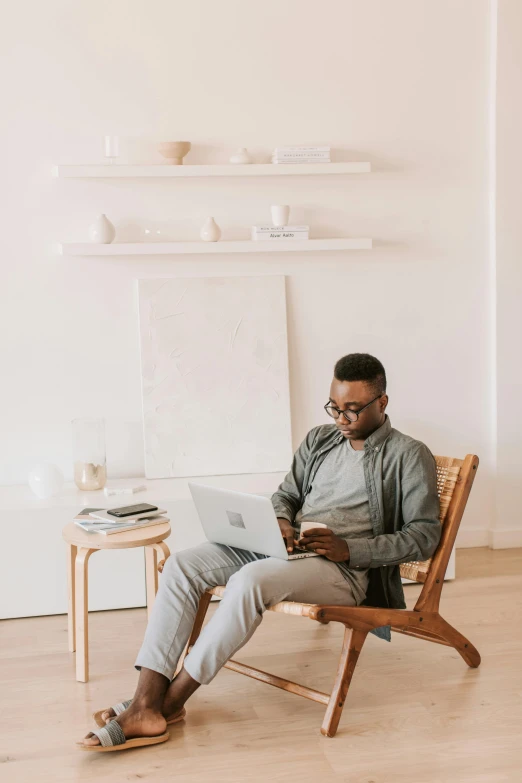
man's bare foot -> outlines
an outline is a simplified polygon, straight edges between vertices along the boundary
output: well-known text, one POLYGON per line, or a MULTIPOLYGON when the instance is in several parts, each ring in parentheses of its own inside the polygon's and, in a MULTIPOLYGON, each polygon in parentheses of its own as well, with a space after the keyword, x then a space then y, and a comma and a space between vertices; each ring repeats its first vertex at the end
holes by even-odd
POLYGON ((183 704, 179 705, 179 701, 174 701, 169 698, 168 691, 162 708, 162 713, 168 721, 172 720, 183 712, 184 708, 183 704))
MULTIPOLYGON (((169 712, 165 712, 165 704, 162 710, 163 717, 168 721, 171 721, 180 715, 183 710, 183 706, 178 708, 174 706, 169 712)), ((111 707, 101 713, 101 717, 103 721, 107 724, 116 717, 116 713, 114 711, 112 707, 111 707)))
MULTIPOLYGON (((122 713, 116 718, 109 718, 109 720, 114 719, 119 723, 126 738, 131 739, 137 737, 147 737, 158 736, 166 732, 167 726, 165 717, 160 713, 147 708, 143 709, 133 703, 122 713)), ((91 732, 81 741, 76 744, 90 746, 100 744, 99 738, 91 732)), ((107 711, 112 713, 112 709, 107 711)))

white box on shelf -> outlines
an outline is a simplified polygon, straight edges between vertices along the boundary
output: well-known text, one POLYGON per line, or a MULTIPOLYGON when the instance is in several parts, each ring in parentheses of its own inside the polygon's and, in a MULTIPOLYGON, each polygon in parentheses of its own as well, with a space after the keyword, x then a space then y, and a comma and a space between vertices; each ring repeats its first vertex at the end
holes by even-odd
MULTIPOLYGON (((1 523, 4 560, 0 569, 0 619, 67 613, 67 590, 65 545, 61 539, 61 531, 84 506, 102 507, 108 502, 102 490, 83 492, 70 482, 65 484, 60 496, 42 500, 35 497, 27 485, 0 487, 0 505, 4 512, 1 523), (6 554, 18 550, 22 528, 25 536, 33 545, 24 551, 24 569, 19 568, 19 562, 6 554)), ((92 611, 146 606, 144 555, 142 548, 124 550, 99 551, 89 561, 89 607, 92 611)), ((172 551, 179 551, 205 542, 206 538, 189 491, 187 480, 179 478, 146 480, 143 476, 138 480, 147 487, 140 499, 167 508, 173 533, 166 542, 172 551)), ((217 476, 205 479, 214 486, 271 497, 286 474, 285 470, 277 473, 248 474, 217 476)), ((446 580, 456 579, 454 550, 445 575, 446 580)), ((131 478, 111 480, 111 487, 126 488, 131 478)))

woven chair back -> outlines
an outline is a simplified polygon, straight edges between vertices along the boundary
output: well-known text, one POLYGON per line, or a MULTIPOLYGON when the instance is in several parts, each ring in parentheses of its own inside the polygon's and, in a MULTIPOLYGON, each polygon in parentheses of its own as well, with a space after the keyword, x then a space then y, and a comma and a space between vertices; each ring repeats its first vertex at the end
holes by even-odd
MULTIPOLYGON (((442 526, 447 522, 448 511, 462 465, 464 461, 454 458, 436 456, 437 472, 437 488, 440 504, 440 511, 439 516, 442 526)), ((424 583, 428 574, 433 558, 423 561, 413 561, 401 564, 400 569, 401 576, 410 580, 424 583)))

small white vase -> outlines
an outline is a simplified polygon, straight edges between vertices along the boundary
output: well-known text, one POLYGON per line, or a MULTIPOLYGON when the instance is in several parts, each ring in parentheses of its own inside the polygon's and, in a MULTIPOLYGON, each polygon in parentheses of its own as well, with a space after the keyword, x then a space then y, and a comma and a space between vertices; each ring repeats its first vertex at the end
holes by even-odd
POLYGON ((234 154, 230 157, 229 162, 233 164, 250 164, 251 160, 250 156, 246 148, 238 148, 234 154))
POLYGON ((271 210, 272 222, 274 226, 285 226, 289 225, 290 206, 286 205, 272 205, 271 210))
POLYGON ((221 230, 215 221, 213 217, 209 217, 205 222, 201 230, 200 234, 202 241, 212 242, 216 242, 220 239, 221 235, 221 230))
POLYGON ((100 214, 95 221, 89 228, 89 240, 94 243, 103 244, 108 244, 112 243, 116 235, 115 227, 108 219, 105 214, 100 214))

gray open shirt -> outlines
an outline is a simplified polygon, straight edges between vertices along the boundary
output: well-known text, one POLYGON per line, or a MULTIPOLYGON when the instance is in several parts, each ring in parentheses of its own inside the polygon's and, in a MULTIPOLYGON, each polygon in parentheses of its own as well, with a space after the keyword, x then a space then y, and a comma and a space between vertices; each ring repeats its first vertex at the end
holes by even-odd
MULTIPOLYGON (((350 552, 349 568, 370 570, 370 580, 365 601, 366 605, 400 608, 406 608, 399 569, 399 563, 415 560, 426 560, 434 553, 440 539, 439 500, 437 492, 436 465, 434 456, 425 444, 391 427, 390 419, 386 413, 384 423, 365 440, 363 464, 374 538, 346 538, 350 552)), ((345 437, 333 423, 315 427, 309 432, 295 453, 290 470, 271 499, 276 515, 287 519, 294 525, 296 515, 309 491, 315 475, 326 454, 345 437)), ((377 635, 390 640, 389 627, 376 630, 377 635)))

